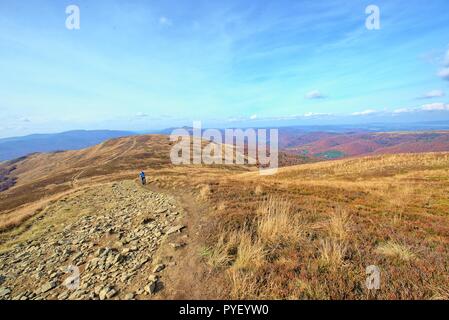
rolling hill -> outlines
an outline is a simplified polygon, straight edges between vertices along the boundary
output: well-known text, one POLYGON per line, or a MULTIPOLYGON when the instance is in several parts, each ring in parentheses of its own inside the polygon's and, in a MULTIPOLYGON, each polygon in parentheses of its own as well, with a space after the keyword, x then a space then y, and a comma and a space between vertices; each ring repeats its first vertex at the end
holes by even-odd
MULTIPOLYGON (((2 299, 197 299, 449 299, 449 285, 447 272, 449 257, 449 152, 382 155, 311 163, 280 168, 275 176, 260 176, 256 167, 229 165, 172 165, 168 155, 172 144, 166 135, 147 135, 113 139, 87 149, 34 155, 0 165, 5 178, 16 182, 0 194, 0 270, 2 299), (66 289, 60 267, 74 264, 81 270, 81 288, 72 291, 66 289), (367 267, 372 265, 381 269, 381 290, 368 290, 365 285, 367 267), (137 174, 141 169, 147 172, 148 186, 137 184, 137 174)), ((410 135, 389 134, 372 138, 378 146, 382 140, 388 148, 412 141, 410 135)), ((445 138, 430 135, 430 142, 445 138)), ((419 141, 426 137, 419 133, 414 137, 419 141)))
POLYGON ((0 139, 0 161, 10 160, 31 154, 37 152, 49 152, 80 149, 95 145, 104 141, 114 138, 133 135, 134 133, 127 131, 97 130, 77 130, 60 133, 50 134, 36 134, 20 137, 6 138, 0 139))

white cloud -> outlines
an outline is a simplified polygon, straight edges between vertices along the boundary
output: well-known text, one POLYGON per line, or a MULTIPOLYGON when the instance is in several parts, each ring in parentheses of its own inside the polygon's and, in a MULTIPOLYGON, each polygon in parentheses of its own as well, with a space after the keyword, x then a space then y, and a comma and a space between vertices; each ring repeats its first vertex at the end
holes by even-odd
POLYGON ((148 114, 141 112, 137 112, 139 113, 136 113, 135 117, 140 118, 144 118, 149 116, 148 114))
POLYGON ((306 92, 305 98, 308 99, 321 99, 326 97, 326 96, 322 94, 319 90, 313 90, 307 93, 306 92))
POLYGON ((421 106, 421 109, 427 111, 436 111, 449 110, 449 104, 439 103, 432 103, 430 104, 426 104, 421 106))
POLYGON ((445 93, 441 90, 432 90, 428 92, 421 97, 423 99, 428 99, 432 98, 441 97, 445 96, 445 93))
POLYGON ((413 111, 413 109, 405 108, 400 108, 395 110, 394 109, 393 114, 397 114, 411 112, 413 111))
POLYGON ((298 119, 325 117, 333 116, 335 114, 329 113, 321 113, 307 112, 303 114, 288 115, 271 117, 261 117, 255 114, 250 116, 251 117, 236 117, 228 118, 227 121, 232 122, 241 122, 250 120, 265 121, 279 121, 298 120, 298 119))
POLYGON ((445 80, 448 80, 449 82, 449 67, 447 67, 442 69, 438 72, 438 76, 445 80))
POLYGON ((437 75, 441 78, 449 81, 449 48, 445 54, 445 58, 444 56, 443 61, 442 65, 443 65, 442 69, 440 69, 437 75))
POLYGON ((420 107, 408 108, 400 108, 393 111, 393 115, 404 113, 424 111, 449 111, 449 104, 442 103, 438 102, 439 103, 432 103, 421 105, 420 107))
POLYGON ((311 112, 307 112, 302 116, 307 117, 314 117, 325 116, 329 116, 332 114, 326 113, 317 113, 311 112))
POLYGON ((165 26, 172 26, 172 24, 173 24, 171 20, 164 16, 161 16, 159 19, 159 24, 165 26))
POLYGON ((351 114, 354 116, 359 116, 370 115, 374 114, 378 112, 377 110, 369 109, 367 110, 366 110, 359 112, 355 112, 351 114))

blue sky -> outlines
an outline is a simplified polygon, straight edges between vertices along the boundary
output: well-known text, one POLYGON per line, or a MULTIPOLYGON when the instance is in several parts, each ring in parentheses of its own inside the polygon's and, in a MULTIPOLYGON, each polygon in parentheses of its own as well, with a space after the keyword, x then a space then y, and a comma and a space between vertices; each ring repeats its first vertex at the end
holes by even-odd
POLYGON ((375 0, 271 1, 140 1, 49 1, 0 1, 0 137, 12 136, 40 132, 55 132, 76 129, 112 129, 147 130, 192 124, 192 120, 202 120, 205 126, 224 126, 280 124, 320 124, 439 120, 449 120, 449 1, 443 0, 379 1, 375 0), (374 3, 380 8, 381 30, 368 30, 365 26, 365 7, 374 3), (80 7, 80 30, 69 30, 65 27, 66 7, 72 4, 80 7))

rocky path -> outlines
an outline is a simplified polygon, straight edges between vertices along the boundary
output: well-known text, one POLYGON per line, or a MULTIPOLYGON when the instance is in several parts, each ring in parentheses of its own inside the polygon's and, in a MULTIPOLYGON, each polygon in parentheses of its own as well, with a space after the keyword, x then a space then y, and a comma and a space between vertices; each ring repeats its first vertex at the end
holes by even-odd
POLYGON ((52 203, 31 221, 28 226, 19 232, 15 231, 8 235, 8 243, 1 244, 0 263, 0 299, 151 299, 164 291, 164 273, 175 266, 174 258, 166 255, 168 246, 172 250, 182 250, 186 241, 184 227, 180 222, 184 213, 173 197, 143 188, 133 181, 124 181, 91 188, 68 196, 52 203), (164 246, 164 258, 158 257, 158 251, 164 246))

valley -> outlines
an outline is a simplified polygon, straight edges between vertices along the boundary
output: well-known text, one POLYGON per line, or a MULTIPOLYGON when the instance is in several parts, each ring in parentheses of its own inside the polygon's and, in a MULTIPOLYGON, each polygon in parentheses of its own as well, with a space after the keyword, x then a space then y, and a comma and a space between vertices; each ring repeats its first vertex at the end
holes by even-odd
POLYGON ((319 132, 299 133, 285 129, 285 131, 280 133, 281 140, 280 147, 284 152, 291 154, 296 154, 320 160, 329 160, 341 158, 382 154, 414 153, 444 151, 449 151, 449 131, 397 132, 372 132, 360 130, 356 130, 352 132, 319 132))

